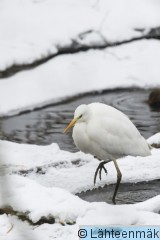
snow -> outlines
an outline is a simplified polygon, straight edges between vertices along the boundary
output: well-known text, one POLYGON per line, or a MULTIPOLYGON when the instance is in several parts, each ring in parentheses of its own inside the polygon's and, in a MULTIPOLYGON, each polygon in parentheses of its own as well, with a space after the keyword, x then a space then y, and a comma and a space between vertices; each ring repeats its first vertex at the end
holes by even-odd
POLYGON ((95 17, 96 13, 92 13, 93 11, 87 2, 76 0, 56 0, 40 1, 12 0, 14 1, 4 0, 0 4, 0 21, 1 35, 0 48, 1 52, 0 65, 0 69, 3 70, 13 65, 24 64, 28 64, 38 60, 57 53, 59 46, 65 46, 70 45, 72 38, 82 32, 87 30, 96 24, 97 19, 95 17), (65 25, 69 27, 64 28, 65 25))
MULTIPOLYGON (((61 240, 65 236, 71 239, 77 239, 77 232, 80 225, 113 225, 156 225, 160 224, 160 195, 141 203, 126 205, 112 205, 103 202, 97 203, 96 202, 90 203, 83 200, 73 194, 74 193, 94 188, 93 187, 93 175, 98 162, 92 156, 83 154, 82 152, 72 153, 61 150, 55 143, 47 146, 40 146, 14 143, 0 140, 0 147, 1 150, 0 155, 1 162, 0 175, 0 183, 3 187, 0 188, 0 209, 8 208, 26 217, 26 222, 22 222, 18 217, 4 214, 0 216, 0 222, 2 226, 0 229, 0 234, 7 239, 31 239, 26 236, 32 236, 32 239, 38 239, 41 234, 45 234, 45 240, 51 236, 61 240), (43 219, 54 219, 54 223, 52 228, 50 224, 45 223, 35 228, 34 225, 28 225, 27 221, 35 223, 43 219), (36 170, 41 167, 42 174, 36 170)), ((153 149, 151 156, 143 158, 141 157, 133 157, 129 156, 119 160, 120 168, 123 174, 123 182, 135 182, 159 178, 159 173, 160 163, 159 159, 160 149, 153 149)), ((114 173, 112 163, 107 165, 108 173, 102 182, 98 181, 97 187, 101 185, 114 183, 116 178, 116 173, 114 173)), ((152 137, 152 142, 157 141, 157 134, 152 137)))
MULTIPOLYGON (((27 65, 57 54, 65 49, 71 50, 76 45, 80 47, 86 46, 90 48, 114 45, 103 49, 91 49, 85 52, 81 51, 73 54, 62 54, 33 69, 20 72, 10 77, 0 80, 0 117, 13 115, 23 111, 44 106, 50 103, 55 103, 83 93, 121 87, 138 87, 147 88, 160 86, 160 41, 154 39, 146 40, 145 36, 152 28, 160 27, 160 5, 159 0, 59 0, 0 0, 0 71, 5 71, 9 68, 16 65, 27 65), (135 39, 136 38, 144 38, 117 46, 113 44, 135 39)), ((96 202, 90 203, 79 198, 75 194, 109 184, 114 184, 116 180, 116 173, 112 162, 107 164, 108 175, 102 174, 102 182, 98 178, 95 187, 93 183, 93 177, 98 161, 94 158, 81 152, 73 153, 61 150, 56 143, 44 146, 21 144, 0 140, 0 238, 7 240, 36 240, 40 239, 73 240, 79 239, 77 233, 80 225, 96 224, 101 225, 160 225, 160 194, 144 202, 128 205, 124 204, 115 206, 104 202, 96 202), (5 214, 8 208, 11 214, 5 214), (25 221, 20 220, 23 215, 25 221), (47 224, 49 220, 53 224, 47 224)), ((160 149, 152 148, 152 155, 144 158, 128 156, 118 160, 123 175, 122 183, 132 183, 159 179, 160 159, 160 149)), ((160 132, 148 139, 149 144, 160 144, 160 132)))
MULTIPOLYGON (((81 225, 88 225, 89 222, 89 225, 125 225, 123 226, 131 225, 146 225, 152 222, 153 226, 155 223, 155 225, 160 223, 160 216, 157 214, 142 210, 138 211, 134 205, 123 205, 119 206, 109 205, 105 203, 91 203, 92 207, 92 209, 85 214, 85 216, 79 218, 78 220, 78 224, 81 225)), ((149 201, 154 201, 154 197, 153 199, 149 201)))
MULTIPOLYGON (((70 240, 79 240, 77 233, 79 229, 79 225, 83 223, 83 225, 89 222, 95 223, 95 220, 98 219, 98 224, 106 223, 108 218, 116 219, 116 216, 122 216, 126 217, 125 222, 131 223, 139 225, 152 224, 158 225, 158 221, 160 221, 160 215, 146 211, 137 211, 136 209, 129 206, 121 206, 121 209, 116 207, 108 207, 107 204, 99 203, 99 206, 96 206, 96 203, 92 203, 92 210, 90 210, 85 214, 87 215, 77 219, 77 224, 73 225, 67 225, 63 226, 57 223, 52 225, 50 224, 43 224, 39 226, 34 227, 25 222, 22 222, 15 217, 11 216, 7 217, 6 215, 0 215, 0 223, 2 227, 0 230, 0 234, 4 239, 15 240, 23 240, 21 239, 34 240, 42 239, 48 240, 52 238, 54 239, 61 240, 65 239, 70 240), (129 208, 127 210, 131 212, 131 218, 124 208, 125 207, 129 208), (6 233, 11 226, 12 223, 13 228, 8 234, 6 233), (98 213, 98 215, 94 214, 98 213), (111 209, 113 212, 112 214, 111 209)), ((122 223, 117 221, 120 225, 122 223)))
MULTIPOLYGON (((2 176, 6 173, 17 173, 27 175, 30 179, 35 180, 42 185, 46 187, 57 187, 65 189, 73 193, 77 193, 102 186, 106 184, 112 184, 116 182, 116 172, 113 163, 111 162, 107 164, 108 175, 106 176, 104 172, 102 174, 102 181, 98 180, 95 187, 93 184, 93 178, 95 170, 98 165, 98 161, 90 155, 86 155, 82 152, 72 153, 59 149, 58 145, 53 143, 53 144, 46 146, 29 145, 25 144, 19 144, 6 141, 0 141, 0 150, 1 148, 0 157, 1 167, 0 171, 2 176)), ((159 159, 160 149, 152 149, 152 155, 147 157, 135 157, 129 156, 118 160, 119 162, 119 166, 123 174, 122 182, 124 183, 128 182, 132 183, 135 182, 148 181, 156 179, 159 179, 160 160, 159 159)), ((155 136, 155 140, 157 140, 157 136, 155 136)))
MULTIPOLYGON (((7 216, 4 214, 0 216, 0 222, 2 226, 0 229, 0 235, 5 237, 5 239, 31 239, 26 237, 29 236, 33 239, 38 239, 39 236, 45 234, 45 239, 49 239, 53 237, 57 239, 63 239, 63 237, 69 237, 66 239, 78 239, 77 233, 80 225, 102 225, 145 225, 149 224, 156 225, 160 224, 160 215, 151 211, 150 206, 147 210, 147 201, 143 203, 140 204, 115 206, 104 203, 89 203, 82 200, 75 196, 68 193, 67 191, 54 188, 51 189, 45 188, 43 193, 42 188, 38 183, 31 191, 30 185, 35 186, 33 182, 24 177, 12 176, 10 180, 13 180, 13 184, 14 190, 4 196, 6 203, 11 205, 16 210, 21 210, 25 214, 28 209, 28 216, 33 222, 43 216, 52 216, 55 218, 56 224, 52 225, 48 224, 43 224, 35 228, 25 222, 22 223, 17 217, 7 216), (75 224, 62 226, 60 224, 72 223, 74 223, 71 220, 75 221, 75 224), (7 231, 13 226, 13 229, 7 235, 7 231), (21 203, 25 200, 24 204, 21 203), (21 185, 19 182, 21 179, 21 185)), ((155 198, 160 200, 160 195, 148 201, 148 206, 155 204, 155 198)), ((160 210, 159 201, 157 201, 158 211, 160 210)), ((3 206, 1 202, 0 204, 1 208, 3 206)))
POLYGON ((97 91, 119 87, 130 87, 134 86, 141 87, 151 87, 160 86, 160 80, 159 82, 160 72, 159 64, 160 60, 160 42, 157 40, 145 40, 136 42, 113 48, 108 48, 104 50, 92 50, 75 54, 68 54, 59 56, 36 68, 31 71, 27 71, 21 72, 7 79, 0 81, 0 116, 12 115, 28 109, 32 109, 36 107, 44 106, 47 104, 55 102, 87 92, 97 91))
POLYGON ((59 224, 52 224, 54 225, 48 224, 43 224, 39 226, 34 227, 25 222, 20 221, 20 220, 15 217, 10 216, 8 217, 5 215, 1 215, 0 218, 0 225, 4 227, 0 229, 0 236, 4 238, 1 239, 10 240, 36 240, 43 239, 48 240, 54 238, 52 239, 65 240, 63 239, 71 240, 78 239, 74 231, 75 226, 71 226, 69 225, 63 226, 59 224), (6 231, 7 232, 11 226, 11 223, 14 227, 7 235, 6 231))
MULTIPOLYGON (((0 46, 1 57, 0 58, 0 69, 1 71, 14 65, 20 65, 33 63, 34 61, 46 58, 55 54, 64 47, 71 47, 74 40, 81 44, 81 34, 90 31, 99 32, 98 44, 100 45, 104 42, 113 42, 122 41, 143 36, 152 28, 158 27, 160 24, 160 5, 158 0, 141 0, 141 2, 133 0, 128 1, 126 0, 99 0, 45 0, 41 1, 31 0, 2 0, 0 3, 0 27, 1 31, 0 46)), ((93 46, 92 36, 89 45, 93 46)), ((86 43, 88 46, 88 36, 86 39, 86 43)), ((83 40, 83 44, 85 44, 85 37, 83 40)))
POLYGON ((2 186, 6 186, 1 191, 2 198, 0 202, 0 208, 4 208, 8 206, 12 207, 16 211, 23 213, 27 213, 29 219, 34 223, 39 221, 41 217, 46 217, 53 216, 56 222, 61 222, 70 223, 74 222, 79 215, 84 214, 85 209, 89 203, 86 202, 73 195, 66 190, 54 187, 55 188, 48 188, 44 187, 36 182, 24 177, 12 175, 13 176, 1 177, 1 182, 2 186))
POLYGON ((148 142, 150 145, 155 144, 160 144, 160 133, 159 133, 155 134, 155 135, 150 137, 148 140, 148 142))
POLYGON ((135 204, 136 208, 140 210, 146 211, 146 210, 151 212, 160 213, 159 210, 160 212, 159 208, 160 210, 160 197, 159 195, 155 197, 154 198, 146 200, 145 202, 140 202, 142 203, 135 204))
MULTIPOLYGON (((92 0, 46 0, 42 1, 26 0, 2 0, 0 3, 0 27, 1 31, 0 44, 0 70, 2 71, 14 65, 25 65, 30 64, 37 60, 43 59, 56 54, 65 48, 71 48, 75 44, 82 46, 103 46, 109 43, 119 42, 144 36, 152 28, 160 26, 160 5, 158 0, 141 0, 141 2, 133 0, 129 2, 126 0, 102 0, 98 1, 92 0)), ((103 50, 93 50, 71 54, 64 54, 56 57, 34 69, 22 72, 6 79, 1 79, 0 84, 0 116, 4 116, 16 114, 25 110, 32 109, 46 105, 50 103, 61 101, 65 99, 82 93, 119 87, 152 87, 159 86, 160 69, 158 64, 160 61, 160 44, 158 40, 141 40, 115 47, 111 47, 103 50)))
MULTIPOLYGON (((77 239, 77 232, 80 225, 103 225, 145 225, 149 224, 156 225, 160 224, 160 215, 155 212, 160 212, 160 195, 141 203, 130 205, 122 205, 116 206, 101 202, 102 203, 92 203, 86 202, 75 196, 63 189, 57 188, 49 188, 43 187, 33 181, 21 176, 10 175, 6 177, 1 177, 1 184, 6 187, 2 189, 1 195, 3 198, 0 202, 0 208, 4 208, 6 206, 10 206, 13 210, 17 211, 21 214, 23 213, 27 218, 33 222, 36 222, 43 217, 49 218, 53 217, 56 223, 52 227, 48 224, 43 224, 38 227, 28 226, 27 222, 21 222, 15 217, 7 216, 4 214, 0 216, 0 222, 2 226, 0 229, 0 236, 9 237, 5 239, 14 239, 18 236, 22 239, 28 235, 32 233, 33 239, 38 239, 40 233, 44 231, 46 235, 45 239, 49 239, 49 236, 55 236, 58 229, 60 235, 70 236, 70 239, 77 239), (13 229, 8 235, 7 232, 13 225, 13 229), (62 223, 66 225, 65 227, 61 225, 62 223), (70 226, 65 224, 74 224, 70 226), (50 231, 54 229, 56 231, 50 231)), ((57 235, 55 239, 61 239, 57 235)))

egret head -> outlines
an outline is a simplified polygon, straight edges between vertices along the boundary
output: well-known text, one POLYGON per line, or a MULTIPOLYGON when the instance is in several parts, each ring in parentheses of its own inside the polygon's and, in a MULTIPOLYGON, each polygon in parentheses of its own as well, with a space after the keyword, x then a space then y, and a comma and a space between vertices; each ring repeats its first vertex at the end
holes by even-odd
POLYGON ((75 111, 74 116, 74 118, 64 130, 64 134, 65 133, 73 126, 78 122, 86 122, 90 115, 90 110, 87 105, 83 104, 79 106, 78 106, 75 111))
POLYGON ((78 118, 78 121, 81 122, 85 120, 88 114, 86 113, 88 113, 87 109, 88 111, 88 106, 84 104, 83 104, 79 106, 78 106, 75 111, 74 114, 74 118, 78 118))

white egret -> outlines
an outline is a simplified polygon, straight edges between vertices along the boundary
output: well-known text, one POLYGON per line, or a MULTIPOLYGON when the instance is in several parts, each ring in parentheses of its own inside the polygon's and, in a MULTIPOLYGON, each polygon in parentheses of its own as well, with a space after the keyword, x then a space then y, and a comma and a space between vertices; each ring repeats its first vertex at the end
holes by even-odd
POLYGON ((70 123, 65 129, 64 132, 67 132, 74 125, 72 136, 75 144, 82 152, 91 154, 101 161, 99 165, 96 170, 94 178, 94 185, 96 182, 96 178, 99 171, 99 179, 101 180, 101 174, 102 168, 107 174, 107 170, 103 165, 111 161, 114 163, 117 173, 117 182, 113 196, 112 200, 115 204, 115 199, 121 179, 122 175, 116 160, 118 158, 129 155, 136 156, 146 156, 151 155, 150 147, 146 141, 142 136, 135 126, 125 114, 118 110, 112 107, 102 103, 92 103, 87 105, 84 104, 77 107, 74 114, 74 119, 70 123))

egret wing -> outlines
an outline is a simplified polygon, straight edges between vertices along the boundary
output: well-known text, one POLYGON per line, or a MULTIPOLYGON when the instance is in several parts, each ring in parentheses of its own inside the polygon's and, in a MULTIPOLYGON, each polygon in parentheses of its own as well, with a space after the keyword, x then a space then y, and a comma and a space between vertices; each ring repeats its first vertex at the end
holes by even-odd
POLYGON ((148 145, 146 141, 141 135, 137 129, 134 125, 127 117, 122 119, 117 119, 110 117, 100 117, 96 116, 98 117, 93 117, 95 118, 89 122, 87 129, 87 133, 90 139, 91 144, 96 148, 98 149, 97 152, 104 157, 104 152, 106 153, 106 157, 112 156, 116 158, 119 157, 127 155, 140 156, 145 156, 150 155, 150 151, 148 145))

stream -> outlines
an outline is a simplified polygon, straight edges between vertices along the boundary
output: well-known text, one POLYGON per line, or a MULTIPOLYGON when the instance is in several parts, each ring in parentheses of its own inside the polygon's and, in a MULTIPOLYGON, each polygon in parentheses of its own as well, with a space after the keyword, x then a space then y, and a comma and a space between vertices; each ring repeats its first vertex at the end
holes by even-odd
MULTIPOLYGON (((10 117, 0 118, 0 138, 2 139, 20 143, 36 144, 41 145, 46 145, 56 141, 61 149, 73 152, 78 151, 73 142, 71 132, 68 134, 63 134, 63 130, 73 117, 73 114, 76 107, 81 104, 95 102, 102 102, 110 105, 118 109, 128 115, 129 117, 139 130, 144 137, 147 138, 160 131, 160 108, 151 108, 147 102, 151 89, 146 90, 133 88, 131 89, 118 89, 101 92, 91 93, 76 97, 58 104, 54 104, 35 111, 29 111, 19 115, 10 117)), ((149 182, 145 182, 134 184, 121 184, 118 195, 119 200, 117 202, 121 204, 124 203, 130 203, 143 201, 160 193, 160 180, 156 180, 149 182)), ((83 199, 90 201, 104 201, 111 202, 112 195, 114 188, 114 184, 103 188, 99 188, 94 190, 78 194, 83 199)))

